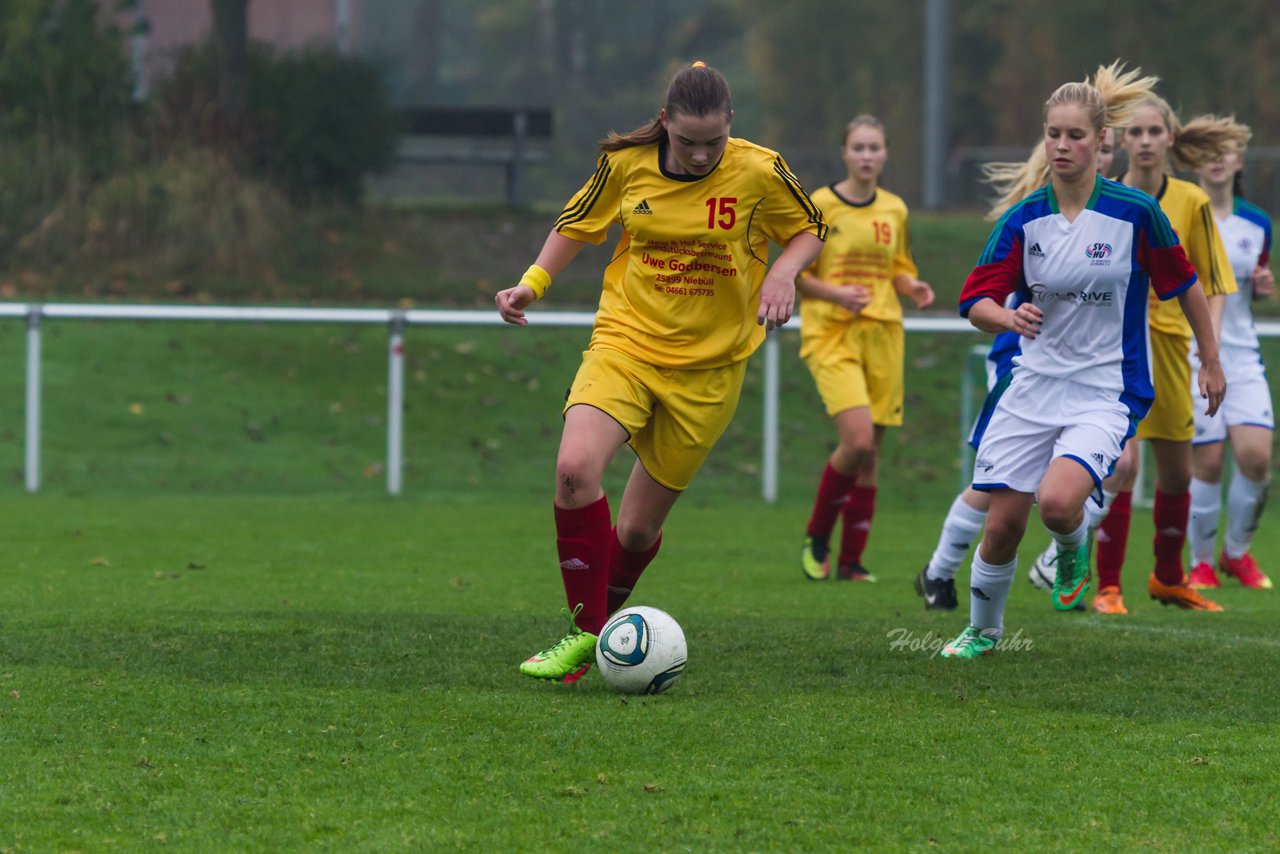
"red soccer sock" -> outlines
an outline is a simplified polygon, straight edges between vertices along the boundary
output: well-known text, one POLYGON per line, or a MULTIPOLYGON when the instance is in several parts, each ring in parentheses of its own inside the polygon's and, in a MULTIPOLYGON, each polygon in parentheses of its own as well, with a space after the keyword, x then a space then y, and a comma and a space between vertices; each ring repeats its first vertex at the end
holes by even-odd
POLYGON ((1153 509, 1155 529, 1154 548, 1156 561, 1155 572, 1157 579, 1165 585, 1180 585, 1185 577, 1182 558, 1187 532, 1190 502, 1190 493, 1168 494, 1156 489, 1153 509))
POLYGON ((643 552, 630 552, 621 545, 615 527, 612 532, 609 562, 607 609, 607 614, 612 615, 623 606, 643 572, 657 554, 662 541, 661 532, 653 544, 643 552))
POLYGON ((557 548, 568 605, 571 611, 581 604, 575 623, 583 630, 598 635, 607 618, 606 606, 609 571, 608 566, 611 531, 611 519, 607 498, 602 496, 597 502, 575 509, 554 508, 557 537, 557 548))
POLYGON ((1126 551, 1131 519, 1132 493, 1127 490, 1116 494, 1096 534, 1096 561, 1098 590, 1108 586, 1120 586, 1120 579, 1126 551))
POLYGON ((842 513, 842 541, 838 563, 842 565, 851 564, 861 564, 861 559, 868 537, 875 509, 876 487, 864 487, 854 486, 842 513))
POLYGON ((839 472, 828 462, 823 469, 815 502, 807 530, 808 535, 824 540, 829 538, 836 520, 856 482, 856 475, 846 475, 839 472))

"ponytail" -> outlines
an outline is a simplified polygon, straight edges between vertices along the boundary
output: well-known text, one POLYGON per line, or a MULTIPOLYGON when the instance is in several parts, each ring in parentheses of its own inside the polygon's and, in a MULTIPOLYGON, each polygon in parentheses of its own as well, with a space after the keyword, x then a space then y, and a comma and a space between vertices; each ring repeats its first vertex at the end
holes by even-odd
POLYGON ((1237 122, 1233 116, 1218 116, 1207 114, 1195 118, 1173 131, 1174 136, 1170 151, 1172 158, 1177 165, 1187 168, 1197 168, 1226 154, 1243 150, 1251 137, 1251 130, 1247 125, 1237 122))
MULTIPOLYGON (((1125 71, 1122 62, 1118 60, 1107 66, 1099 66, 1091 80, 1062 84, 1044 104, 1044 116, 1053 107, 1068 104, 1080 106, 1086 111, 1096 133, 1101 134, 1104 128, 1127 124, 1144 100, 1152 95, 1152 90, 1159 78, 1152 76, 1142 76, 1140 69, 1125 71)), ((984 180, 993 186, 998 197, 987 214, 990 219, 996 219, 1017 202, 1049 181, 1050 170, 1043 140, 1032 149, 1025 163, 990 163, 983 167, 984 180)))
MULTIPOLYGON (((668 87, 663 107, 668 118, 674 115, 704 116, 720 111, 729 119, 733 112, 731 95, 727 82, 720 72, 702 62, 696 62, 675 74, 668 87)), ((597 144, 600 151, 610 152, 632 147, 659 143, 665 138, 666 132, 659 116, 624 135, 612 131, 597 144)))
POLYGON ((984 164, 982 168, 983 180, 995 189, 996 199, 987 214, 988 219, 995 220, 1016 203, 1049 181, 1050 172, 1043 140, 1032 147, 1028 159, 1024 162, 996 162, 984 164))

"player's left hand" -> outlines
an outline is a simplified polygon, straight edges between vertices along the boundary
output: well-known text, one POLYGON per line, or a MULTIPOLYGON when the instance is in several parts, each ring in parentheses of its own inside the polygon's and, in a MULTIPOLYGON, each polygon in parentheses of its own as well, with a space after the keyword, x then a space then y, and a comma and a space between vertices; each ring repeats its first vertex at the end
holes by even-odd
POLYGON ((926 282, 916 279, 911 288, 910 296, 917 310, 921 310, 929 308, 934 303, 935 295, 930 285, 926 282))
POLYGON ((1208 400, 1208 404, 1205 414, 1212 417, 1217 411, 1225 395, 1226 389, 1226 379, 1220 361, 1215 359, 1208 362, 1202 360, 1198 373, 1198 386, 1201 397, 1208 400))
POLYGON ((1273 274, 1269 267, 1259 266, 1254 271, 1252 276, 1253 292, 1254 298, 1259 298, 1266 297, 1270 298, 1276 295, 1275 279, 1273 274))
POLYGON ((767 330, 772 330, 788 322, 793 312, 795 300, 795 290, 794 281, 782 275, 776 275, 771 268, 764 280, 761 290, 760 303, 756 319, 758 325, 765 325, 767 330))

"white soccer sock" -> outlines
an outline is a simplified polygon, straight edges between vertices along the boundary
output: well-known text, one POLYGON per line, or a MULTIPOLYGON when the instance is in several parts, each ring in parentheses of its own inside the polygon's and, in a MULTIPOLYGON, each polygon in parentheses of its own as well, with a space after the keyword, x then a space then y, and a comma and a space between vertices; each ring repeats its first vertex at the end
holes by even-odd
POLYGON ((1100 507, 1092 498, 1086 499, 1084 510, 1088 527, 1091 531, 1097 528, 1105 517, 1110 506, 1117 493, 1103 490, 1103 502, 1100 507))
POLYGON ((1268 482, 1255 482, 1246 478, 1237 471, 1233 476, 1228 492, 1227 507, 1227 527, 1224 539, 1224 548, 1229 558, 1238 559, 1248 552, 1267 498, 1268 482))
POLYGON ((1221 502, 1221 485, 1193 478, 1190 487, 1191 498, 1189 515, 1188 536, 1190 542, 1193 567, 1199 563, 1213 564, 1221 502))
POLYGON ((1079 547, 1086 539, 1090 527, 1087 513, 1076 530, 1070 533, 1064 534, 1051 530, 1049 530, 1060 551, 1072 551, 1079 547))
POLYGON ((972 565, 970 607, 970 625, 981 630, 995 630, 983 632, 992 636, 1003 630, 1003 615, 1005 606, 1016 572, 1016 558, 1004 565, 992 565, 981 559, 980 550, 975 551, 972 565))
POLYGON ((976 536, 982 531, 987 513, 973 508, 963 501, 963 494, 955 498, 944 521, 937 546, 929 562, 926 575, 931 579, 943 581, 954 579, 960 564, 976 536))

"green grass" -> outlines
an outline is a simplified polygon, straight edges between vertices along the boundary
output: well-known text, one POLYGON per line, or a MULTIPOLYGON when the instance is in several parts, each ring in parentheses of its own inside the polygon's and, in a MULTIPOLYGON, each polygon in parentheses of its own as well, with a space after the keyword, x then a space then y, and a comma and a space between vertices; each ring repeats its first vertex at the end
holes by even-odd
MULTIPOLYGON (((930 651, 961 628, 965 615, 924 612, 909 588, 955 491, 960 370, 979 335, 907 336, 907 424, 885 442, 878 515, 867 556, 880 585, 806 584, 794 564, 815 481, 834 438, 790 333, 783 337, 780 497, 772 508, 759 501, 761 364, 751 365, 740 413, 670 520, 662 552, 634 600, 673 612, 690 637, 690 668, 668 696, 622 699, 593 676, 572 690, 524 681, 514 666, 558 635, 562 598, 551 531, 551 484, 563 396, 589 335, 586 330, 415 328, 408 331, 404 497, 385 496, 386 331, 337 326, 49 321, 44 325, 44 489, 34 497, 22 492, 24 329, 15 321, 0 329, 0 724, 0 850, 560 850, 609 845, 692 851, 897 849, 1274 850, 1274 681, 1279 655, 1276 596, 1227 588, 1224 615, 1173 613, 1140 595, 1149 564, 1150 514, 1134 514, 1127 619, 1055 613, 1019 579, 1007 623, 1033 647, 966 664, 939 660, 930 651), (894 648, 904 634, 927 648, 894 648)), ((912 220, 922 274, 951 303, 987 227, 968 217, 912 220)), ((431 304, 478 304, 541 243, 541 231, 516 223, 510 241, 522 257, 456 258, 427 287, 431 304)), ((582 260, 583 279, 558 282, 551 309, 589 307, 599 266, 582 260)), ((370 268, 365 297, 395 293, 407 264, 370 268)), ((1255 551, 1268 569, 1280 550, 1275 508, 1266 513, 1255 551)), ((606 480, 615 502, 630 461, 624 450, 606 480)), ((367 236, 338 235, 330 245, 374 252, 367 236)), ((434 269, 400 232, 394 251, 434 269)), ((1267 342, 1266 361, 1280 365, 1280 346, 1267 342)))
MULTIPOLYGON (((376 327, 356 327, 57 320, 45 323, 42 356, 44 367, 42 469, 44 491, 65 496, 208 493, 303 495, 332 491, 372 497, 385 491, 386 425, 386 331, 376 327)), ((551 480, 563 399, 589 337, 588 329, 412 328, 406 334, 405 491, 410 495, 442 497, 478 490, 545 495, 551 480)), ((976 335, 913 336, 908 345, 908 422, 892 434, 885 452, 904 502, 933 501, 939 483, 950 490, 957 481, 956 454, 960 373, 967 349, 983 339, 976 335)), ((781 491, 786 496, 806 501, 811 479, 829 451, 832 432, 807 372, 797 357, 798 336, 790 332, 782 338, 781 491)), ((699 499, 760 492, 762 367, 753 362, 738 415, 700 476, 699 499)), ((0 325, 0 360, 12 368, 1 372, 0 441, 0 494, 22 491, 24 327, 13 322, 0 325)), ((623 453, 614 473, 623 476, 630 466, 623 453)))
MULTIPOLYGON (((1280 658, 1274 627, 1280 608, 1274 595, 1226 588, 1223 615, 1176 613, 1140 597, 1151 525, 1138 513, 1127 579, 1131 617, 1057 614, 1020 578, 1007 621, 1032 647, 962 664, 890 644, 905 633, 928 644, 958 632, 965 615, 923 611, 909 584, 930 549, 939 514, 889 510, 878 517, 867 559, 882 579, 876 586, 804 582, 794 563, 803 510, 738 499, 677 507, 661 554, 633 598, 675 613, 689 637, 690 664, 674 690, 658 698, 623 698, 593 674, 573 689, 520 678, 514 665, 558 633, 559 584, 546 507, 489 493, 478 501, 200 496, 100 500, 51 495, 0 499, 7 526, 0 577, 5 613, 0 639, 0 850, 317 850, 562 850, 602 845, 698 851, 895 849, 1274 850, 1274 677, 1280 658)), ((1264 525, 1257 551, 1273 555, 1280 543, 1275 525, 1264 525)))

